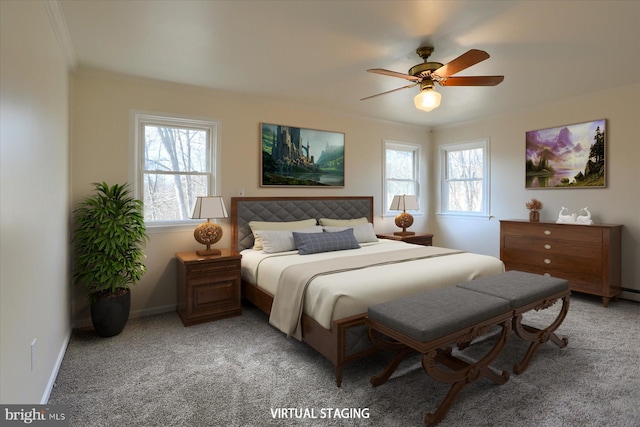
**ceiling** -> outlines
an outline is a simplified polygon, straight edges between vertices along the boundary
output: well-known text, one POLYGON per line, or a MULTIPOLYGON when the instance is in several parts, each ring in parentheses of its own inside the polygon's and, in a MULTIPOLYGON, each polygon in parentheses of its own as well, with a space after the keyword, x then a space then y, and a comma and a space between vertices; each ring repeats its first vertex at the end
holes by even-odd
POLYGON ((251 94, 287 104, 430 127, 435 127, 507 114, 560 99, 640 82, 640 1, 222 1, 163 1, 57 0, 68 34, 68 55, 72 66, 93 67, 127 74, 251 94), (364 97, 409 84, 405 80, 365 72, 370 68, 383 68, 404 73, 422 61, 414 51, 423 44, 436 48, 429 60, 446 63, 473 48, 487 51, 492 57, 456 75, 505 75, 505 81, 496 87, 435 87, 442 95, 442 106, 428 113, 414 108, 413 101, 419 86, 363 101, 364 97))

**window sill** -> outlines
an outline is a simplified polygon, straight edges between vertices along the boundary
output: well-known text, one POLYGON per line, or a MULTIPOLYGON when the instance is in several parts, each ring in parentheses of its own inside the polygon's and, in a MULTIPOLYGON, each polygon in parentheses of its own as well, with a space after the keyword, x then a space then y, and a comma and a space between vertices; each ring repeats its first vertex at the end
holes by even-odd
POLYGON ((455 213, 446 213, 441 212, 437 213, 438 217, 455 219, 476 220, 489 220, 494 217, 492 215, 482 214, 455 213))
POLYGON ((165 233, 182 232, 193 231, 200 223, 195 221, 194 222, 180 223, 176 223, 150 224, 146 224, 146 230, 147 234, 156 234, 165 233))

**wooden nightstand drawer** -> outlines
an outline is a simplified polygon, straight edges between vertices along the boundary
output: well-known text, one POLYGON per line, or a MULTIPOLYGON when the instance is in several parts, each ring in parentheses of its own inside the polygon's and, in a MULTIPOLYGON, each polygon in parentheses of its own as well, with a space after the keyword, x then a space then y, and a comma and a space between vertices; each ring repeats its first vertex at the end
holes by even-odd
POLYGON ((404 241, 404 242, 421 245, 427 246, 431 246, 432 242, 433 234, 425 233, 416 233, 413 235, 402 236, 391 233, 383 233, 375 235, 380 239, 384 239, 404 241))
POLYGON ((224 274, 222 273, 229 272, 240 271, 240 260, 231 260, 233 261, 228 261, 213 263, 196 264, 192 265, 189 270, 189 274, 194 276, 199 275, 224 274))
POLYGON ((240 264, 241 257, 238 253, 224 248, 221 255, 203 257, 197 256, 195 252, 181 253, 176 254, 178 262, 177 271, 178 278, 177 295, 177 312, 185 326, 242 314, 241 313, 240 264))

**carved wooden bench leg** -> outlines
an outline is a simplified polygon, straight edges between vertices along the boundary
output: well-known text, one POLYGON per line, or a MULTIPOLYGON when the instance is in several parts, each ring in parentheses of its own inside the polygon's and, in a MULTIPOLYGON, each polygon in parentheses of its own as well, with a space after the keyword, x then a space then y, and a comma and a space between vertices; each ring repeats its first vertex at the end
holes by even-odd
POLYGON ((489 364, 500 354, 506 343, 511 331, 511 322, 508 318, 501 324, 502 331, 492 349, 481 359, 473 363, 468 363, 453 356, 449 350, 435 349, 423 355, 422 362, 423 368, 428 375, 438 381, 451 384, 449 391, 441 403, 433 413, 427 413, 425 417, 425 423, 430 426, 434 426, 443 419, 455 401, 461 390, 468 384, 475 381, 482 376, 498 384, 503 384, 510 378, 507 370, 497 374, 489 368, 489 364), (437 364, 445 365, 450 370, 442 370, 437 364))
MULTIPOLYGON (((524 357, 519 363, 515 363, 513 370, 515 374, 520 374, 526 370, 533 356, 540 345, 550 340, 559 347, 562 348, 568 344, 568 337, 559 338, 554 331, 559 327, 566 317, 569 307, 569 295, 562 296, 563 305, 555 320, 547 327, 543 329, 539 329, 528 325, 522 324, 523 314, 525 310, 520 311, 513 317, 513 329, 517 336, 526 341, 531 343, 524 357)), ((556 303, 558 299, 546 299, 542 301, 532 309, 538 310, 545 309, 556 303)))
POLYGON ((374 376, 370 379, 370 383, 374 386, 378 386, 385 383, 395 371, 402 361, 415 352, 416 351, 407 346, 396 341, 392 341, 368 327, 368 336, 373 345, 382 350, 396 352, 395 356, 380 375, 374 376))

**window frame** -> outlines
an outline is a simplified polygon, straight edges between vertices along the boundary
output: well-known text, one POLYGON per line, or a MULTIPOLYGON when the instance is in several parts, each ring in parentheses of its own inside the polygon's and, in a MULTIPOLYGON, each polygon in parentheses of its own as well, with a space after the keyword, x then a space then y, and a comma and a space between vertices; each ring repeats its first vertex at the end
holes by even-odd
POLYGON ((439 145, 440 176, 440 191, 439 210, 438 215, 453 218, 457 217, 469 219, 491 219, 490 206, 490 142, 489 138, 482 138, 469 141, 439 145), (483 150, 483 166, 482 189, 483 196, 481 204, 482 208, 480 212, 459 211, 450 210, 448 207, 448 187, 449 180, 447 176, 447 163, 448 153, 454 151, 460 151, 477 149, 480 148, 483 150))
MULTIPOLYGON (((412 214, 417 217, 422 214, 424 208, 424 204, 420 196, 421 192, 420 181, 420 162, 422 145, 418 144, 389 140, 383 140, 382 149, 382 165, 383 169, 382 186, 382 198, 383 204, 382 208, 383 216, 396 216, 398 212, 389 210, 390 204, 388 201, 387 184, 392 178, 387 178, 387 149, 397 150, 410 151, 414 153, 414 167, 413 180, 415 183, 416 193, 415 195, 418 202, 419 210, 412 214)), ((398 180, 402 181, 406 180, 398 180)))
MULTIPOLYGON (((221 184, 220 175, 220 166, 221 162, 219 148, 220 121, 213 119, 146 111, 132 110, 130 119, 131 125, 130 145, 131 157, 130 180, 135 196, 140 199, 144 200, 144 176, 146 171, 144 165, 145 142, 144 129, 145 125, 187 128, 207 130, 209 136, 208 140, 207 171, 205 172, 209 195, 220 195, 221 184)), ((179 230, 192 227, 200 221, 189 219, 183 220, 161 221, 145 222, 148 232, 179 230)))

